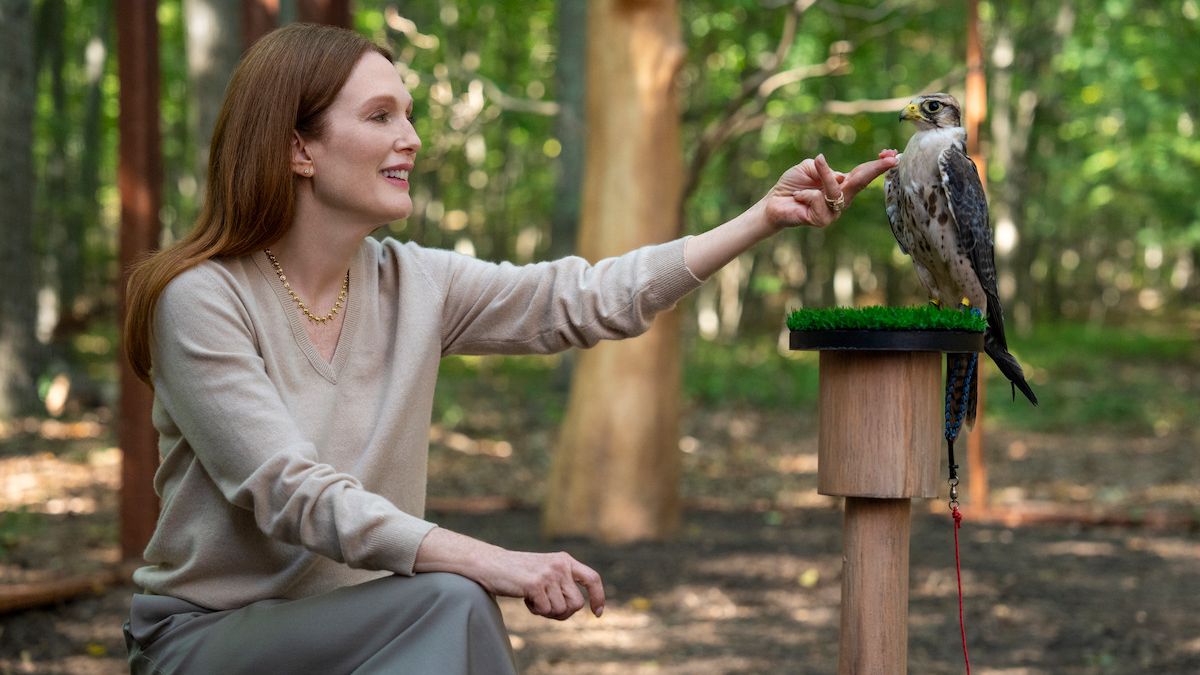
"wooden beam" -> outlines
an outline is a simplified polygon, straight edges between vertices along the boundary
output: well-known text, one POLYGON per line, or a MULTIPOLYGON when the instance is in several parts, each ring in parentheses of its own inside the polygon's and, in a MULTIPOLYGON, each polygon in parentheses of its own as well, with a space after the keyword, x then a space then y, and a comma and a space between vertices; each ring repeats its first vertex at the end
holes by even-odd
POLYGON ((65 601, 87 593, 100 594, 115 586, 129 583, 133 571, 137 564, 118 564, 102 571, 54 579, 19 583, 7 583, 0 586, 0 614, 28 609, 65 601))
MULTIPOLYGON (((116 14, 120 92, 118 185, 121 206, 120 245, 120 325, 124 324, 127 307, 125 291, 130 267, 147 253, 157 248, 159 238, 162 176, 159 127, 159 86, 157 0, 124 0, 116 14)), ((158 510, 158 501, 152 487, 158 459, 156 434, 151 422, 152 392, 133 373, 126 359, 120 358, 120 400, 118 418, 118 441, 123 453, 120 511, 122 556, 127 559, 140 557, 154 529, 158 510)))

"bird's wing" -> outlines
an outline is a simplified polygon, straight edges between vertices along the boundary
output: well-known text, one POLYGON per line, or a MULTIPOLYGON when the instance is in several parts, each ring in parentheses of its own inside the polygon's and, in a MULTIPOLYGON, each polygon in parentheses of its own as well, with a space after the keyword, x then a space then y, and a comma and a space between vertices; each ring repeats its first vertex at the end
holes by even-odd
POLYGON ((1005 376, 1035 405, 1039 402, 1026 380, 1022 369, 1014 357, 1008 352, 1003 321, 1003 311, 997 290, 994 248, 989 222, 986 198, 975 165, 960 147, 952 146, 942 151, 938 160, 948 204, 957 229, 959 244, 967 253, 988 301, 987 315, 988 329, 985 334, 985 351, 995 362, 1005 376))
POLYGON ((911 234, 903 225, 903 220, 901 211, 902 205, 902 199, 898 167, 894 167, 885 174, 885 210, 892 231, 903 253, 909 254, 911 247, 911 234))
POLYGON ((967 254, 983 289, 990 302, 998 296, 994 256, 994 248, 989 220, 987 201, 978 173, 973 162, 958 146, 951 146, 942 151, 937 159, 951 217, 955 222, 959 245, 967 254))

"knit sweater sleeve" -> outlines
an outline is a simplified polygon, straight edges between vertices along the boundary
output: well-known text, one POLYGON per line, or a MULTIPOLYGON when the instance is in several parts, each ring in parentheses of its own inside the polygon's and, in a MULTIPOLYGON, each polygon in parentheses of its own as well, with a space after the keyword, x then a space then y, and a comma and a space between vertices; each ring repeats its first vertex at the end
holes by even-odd
POLYGON ((485 262, 447 251, 421 249, 422 262, 436 291, 442 295, 442 354, 553 353, 572 347, 591 347, 601 340, 627 338, 646 332, 658 312, 672 308, 682 297, 703 283, 686 268, 683 254, 685 238, 663 244, 643 247, 620 256, 600 260, 594 265, 582 258, 573 256, 554 261, 521 266, 485 262))
POLYGON ((173 279, 159 299, 155 317, 152 374, 156 395, 212 481, 231 504, 252 513, 258 528, 269 537, 302 547, 355 568, 412 574, 417 550, 433 524, 399 510, 387 499, 364 489, 359 480, 319 460, 317 448, 300 433, 291 413, 265 371, 252 322, 236 291, 212 267, 200 266, 173 279))

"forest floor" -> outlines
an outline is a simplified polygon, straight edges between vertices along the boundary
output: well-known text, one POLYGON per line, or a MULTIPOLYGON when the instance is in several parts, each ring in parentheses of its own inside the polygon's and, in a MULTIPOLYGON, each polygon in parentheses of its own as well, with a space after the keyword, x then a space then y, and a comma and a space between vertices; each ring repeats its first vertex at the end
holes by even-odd
MULTIPOLYGON (((816 494, 815 407, 810 398, 773 406, 692 378, 682 432, 684 519, 679 535, 669 542, 608 546, 582 541, 545 542, 538 535, 538 511, 561 402, 551 366, 537 366, 532 384, 520 366, 470 360, 446 366, 431 433, 430 520, 513 549, 567 551, 602 573, 609 601, 602 620, 582 614, 561 623, 530 616, 520 601, 500 599, 523 673, 836 673, 841 570, 841 501, 816 494)), ((973 671, 982 674, 1200 673, 1200 422, 1195 416, 1200 364, 1191 352, 1151 365, 1128 352, 1104 371, 1113 393, 1108 412, 1069 407, 1072 395, 1104 400, 1068 369, 1032 378, 1044 400, 1037 412, 1007 401, 1007 387, 992 383, 986 443, 994 512, 986 516, 967 501, 960 535, 967 635, 973 671), (1044 414, 1057 409, 1055 423, 1012 421, 1044 414), (1149 401, 1144 425, 1135 421, 1142 409, 1124 398, 1149 401), (1016 513, 1055 516, 1047 521, 1006 517, 1016 513), (1096 423, 1074 424, 1072 417, 1097 416, 1096 423), (1105 413, 1127 421, 1105 424, 1105 413)), ((32 420, 0 430, 0 592, 3 585, 101 569, 114 564, 119 457, 106 421, 92 416, 70 424, 32 420)), ((121 627, 133 588, 126 585, 43 608, 0 614, 0 673, 125 673, 121 627)), ((964 673, 958 623, 952 525, 943 500, 914 503, 910 575, 909 672, 964 673)))

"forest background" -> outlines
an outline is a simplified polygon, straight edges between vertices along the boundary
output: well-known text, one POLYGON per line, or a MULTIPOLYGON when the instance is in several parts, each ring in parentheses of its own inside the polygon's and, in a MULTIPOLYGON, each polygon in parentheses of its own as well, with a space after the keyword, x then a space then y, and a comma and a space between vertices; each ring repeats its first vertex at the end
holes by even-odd
MULTIPOLYGON (((1200 201, 1194 195, 1200 176, 1200 4, 1195 0, 1016 1, 978 2, 988 109, 978 136, 986 166, 1000 282, 1012 342, 1044 404, 1037 411, 1007 401, 1007 388, 994 378, 986 415, 997 502, 1066 504, 1143 521, 1148 513, 1196 523, 1200 394, 1200 201)), ((5 213, 0 230, 0 493, 0 554, 7 578, 20 581, 111 563, 116 539, 114 417, 118 399, 118 90, 114 4, 108 0, 3 0, 0 17, 7 50, 31 55, 28 73, 5 61, 4 114, 30 102, 27 127, 7 124, 1 137, 5 156, 32 158, 0 166, 0 201, 31 206, 28 219, 5 213), (67 538, 90 552, 85 555, 38 545, 67 538)), ((916 93, 946 90, 964 100, 967 4, 914 0, 869 1, 697 0, 679 4, 678 23, 686 52, 673 84, 679 103, 680 234, 706 231, 753 203, 784 168, 819 151, 843 169, 905 143, 911 130, 897 123, 897 111, 916 93)), ((575 252, 584 184, 587 110, 584 44, 599 39, 581 1, 357 1, 351 19, 356 30, 392 48, 415 105, 423 148, 413 175, 414 215, 378 233, 493 260, 540 261, 575 252)), ((778 524, 793 509, 829 506, 812 493, 809 440, 816 394, 816 357, 786 350, 785 313, 806 306, 919 303, 924 293, 886 226, 881 182, 871 186, 833 228, 789 231, 739 257, 680 306, 682 498, 691 506, 751 510, 778 524)), ((566 415, 570 358, 452 358, 443 365, 432 429, 431 494, 434 504, 538 508, 543 502, 558 428, 566 415)), ((162 243, 171 243, 191 227, 204 186, 205 145, 230 71, 243 47, 236 1, 164 0, 158 4, 163 172, 162 243)), ((279 21, 296 20, 295 4, 279 2, 279 21)))
MULTIPOLYGON (((981 141, 989 178, 1001 291, 1013 333, 1025 337, 1048 325, 1135 327, 1172 322, 1200 300, 1200 202, 1193 195, 1200 161, 1197 2, 982 2, 988 101, 981 141)), ((939 89, 963 95, 966 10, 936 2, 826 3, 745 0, 683 3, 680 9, 686 55, 678 79, 685 178, 683 232, 705 231, 750 205, 786 166, 819 151, 844 168, 905 142, 909 130, 896 123, 896 110, 913 94, 939 89)), ((353 20, 359 31, 394 48, 405 79, 416 97, 417 129, 426 143, 413 180, 415 214, 380 233, 493 259, 530 262, 573 252, 581 189, 584 11, 559 11, 573 2, 463 3, 442 0, 416 3, 357 2, 353 20), (576 45, 574 58, 559 59, 562 45, 576 45)), ((32 43, 37 77, 22 80, 27 91, 4 93, 38 103, 28 134, 11 128, 8 143, 24 137, 33 143, 33 171, 6 175, 5 192, 35 195, 32 236, 5 225, 5 259, 29 258, 35 264, 6 266, 6 296, 32 295, 37 308, 35 360, 28 364, 41 399, 60 372, 91 396, 79 398, 80 406, 111 405, 116 336, 118 198, 115 178, 118 104, 112 8, 107 1, 44 0, 35 4, 29 31, 12 36, 32 43)), ((881 217, 881 185, 876 183, 834 229, 800 229, 746 254, 703 288, 685 308, 688 341, 732 343, 736 337, 781 333, 784 312, 800 306, 891 304, 920 300, 919 284, 881 217)), ((202 188, 206 139, 241 41, 231 3, 164 1, 160 5, 164 245, 190 228, 202 188)), ((29 403, 7 389, 4 410, 29 403)))

